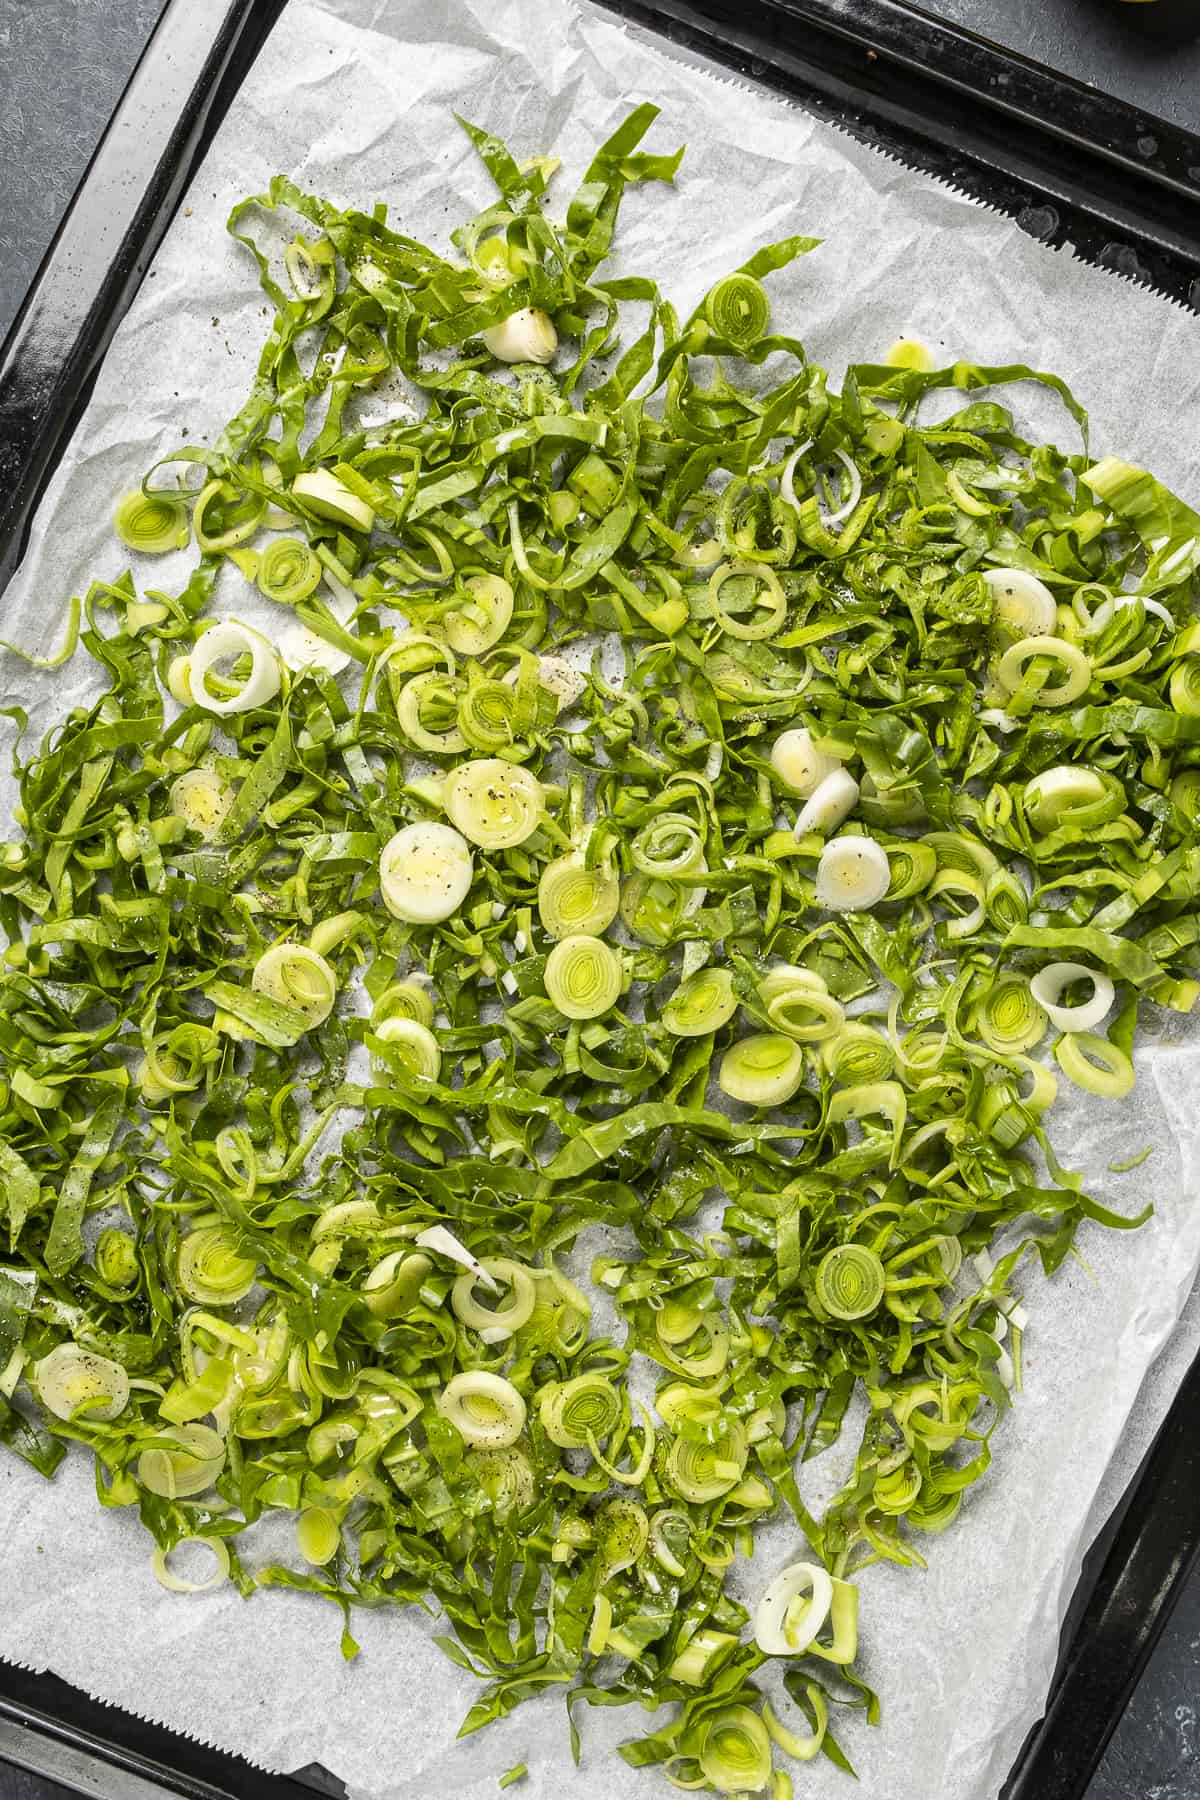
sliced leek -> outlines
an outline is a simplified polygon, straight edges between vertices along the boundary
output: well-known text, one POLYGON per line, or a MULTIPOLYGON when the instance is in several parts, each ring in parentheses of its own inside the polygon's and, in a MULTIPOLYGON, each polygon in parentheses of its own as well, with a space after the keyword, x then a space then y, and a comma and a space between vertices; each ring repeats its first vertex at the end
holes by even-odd
POLYGON ((151 1493, 170 1501, 194 1497, 209 1490, 225 1465, 226 1445, 218 1432, 202 1424, 192 1423, 154 1430, 151 1434, 152 1441, 141 1453, 137 1462, 137 1479, 151 1493))
POLYGON ((819 1304, 831 1318, 851 1322, 865 1318, 878 1309, 885 1291, 885 1272, 878 1255, 867 1246, 858 1244, 843 1244, 829 1251, 823 1258, 816 1272, 814 1287, 819 1304))
POLYGON ((823 1040, 820 1047, 822 1068, 836 1081, 845 1085, 856 1085, 886 1080, 893 1074, 896 1059, 894 1050, 883 1033, 871 1025, 857 1021, 847 1021, 823 1040))
POLYGON ((332 1561, 338 1550, 341 1540, 340 1528, 336 1514, 327 1508, 309 1507, 298 1516, 296 1527, 297 1546, 305 1561, 315 1567, 323 1567, 332 1561))
POLYGON ((809 797, 826 777, 837 772, 840 766, 838 759, 820 750, 813 741, 810 731, 804 727, 794 727, 782 733, 772 745, 770 760, 772 767, 779 778, 790 790, 803 798, 809 797))
POLYGON ((383 1071, 390 1069, 394 1061, 407 1073, 428 1081, 438 1081, 441 1072, 442 1054, 436 1037, 427 1025, 412 1017, 390 1016, 375 1026, 375 1035, 381 1045, 385 1046, 385 1053, 378 1066, 383 1071))
POLYGON ((191 657, 182 653, 172 658, 167 668, 166 683, 168 692, 182 706, 189 706, 195 703, 191 687, 191 657))
POLYGON ((738 1002, 730 972, 722 968, 707 968, 696 973, 679 984, 664 1006, 662 1016, 663 1024, 672 1035, 685 1038, 709 1036, 727 1024, 737 1010, 738 1002))
POLYGON ((811 832, 818 832, 827 836, 843 823, 858 803, 860 791, 859 784, 845 769, 838 768, 820 778, 799 814, 794 827, 795 837, 800 838, 811 832))
POLYGON ((981 1037, 990 1049, 1001 1055, 1019 1054, 1030 1049, 1044 1037, 1049 1025, 1049 1019, 1032 986, 1019 976, 1014 975, 1001 978, 990 986, 978 1009, 976 1022, 981 1037))
POLYGON ((489 353, 498 360, 509 363, 547 364, 552 361, 558 346, 558 334, 550 317, 542 309, 525 307, 520 309, 493 326, 484 329, 481 335, 489 353))
POLYGON ((114 530, 127 547, 140 554, 159 555, 186 546, 191 533, 185 502, 158 495, 149 496, 138 489, 124 495, 118 502, 113 515, 114 530))
POLYGON ((425 821, 403 827, 386 844, 379 858, 380 884, 385 906, 395 917, 416 924, 434 924, 452 917, 465 901, 475 875, 471 849, 462 833, 439 822, 425 821))
POLYGON ((564 938, 578 934, 597 937, 606 930, 616 916, 620 899, 620 883, 615 874, 604 868, 589 868, 583 852, 573 851, 546 864, 541 875, 538 888, 538 910, 543 927, 551 937, 564 938))
POLYGON ((446 1227, 439 1224, 427 1228, 418 1233, 414 1241, 418 1246, 446 1257, 471 1271, 478 1283, 497 1292, 500 1288, 475 1255, 446 1227))
POLYGON ((224 1539, 210 1536, 189 1536, 180 1539, 169 1552, 159 1545, 152 1558, 153 1571, 161 1586, 169 1592, 184 1595, 202 1594, 222 1586, 229 1577, 230 1565, 230 1551, 224 1539), (181 1575, 171 1567, 170 1557, 193 1546, 200 1547, 213 1559, 208 1576, 198 1580, 181 1575))
POLYGON ((886 851, 876 840, 856 835, 846 835, 831 840, 822 851, 817 873, 815 895, 818 904, 834 911, 860 911, 869 909, 887 896, 891 881, 891 870, 886 851))
POLYGON ((124 1368, 113 1360, 68 1341, 54 1348, 34 1366, 33 1377, 39 1399, 56 1417, 67 1422, 104 1423, 117 1418, 127 1406, 130 1395, 129 1379, 124 1368))
POLYGON ((278 635, 277 648, 281 660, 290 671, 297 674, 317 670, 329 675, 336 675, 348 668, 352 660, 351 652, 340 645, 331 642, 314 629, 300 621, 291 621, 278 635))
POLYGON ((297 474, 291 485, 291 493, 312 513, 341 527, 368 533, 372 530, 375 522, 375 511, 372 505, 350 489, 343 478, 329 468, 319 468, 297 474))
POLYGON ((1032 997, 1043 1010, 1056 1030, 1064 1032, 1089 1032, 1102 1021, 1112 1006, 1115 992, 1113 982, 1105 973, 1076 962, 1064 961, 1047 965, 1035 974, 1030 983, 1032 997), (1062 1004, 1062 998, 1068 989, 1080 983, 1089 983, 1093 991, 1087 999, 1074 1004, 1062 1004))
POLYGON ((1054 634, 1057 621, 1057 606, 1053 593, 1041 580, 1030 572, 1019 568, 985 569, 983 578, 993 599, 994 617, 1025 640, 1054 634))
POLYGON ((194 768, 184 772, 172 783, 170 794, 172 811, 182 818, 188 829, 208 842, 216 837, 234 799, 234 791, 231 785, 213 769, 194 768))
POLYGON ((251 985, 254 992, 263 994, 298 1013, 309 1030, 317 1027, 327 1019, 335 1004, 337 995, 337 977, 326 959, 304 945, 284 943, 273 946, 260 957, 252 972, 251 985))
POLYGON ((770 1741, 762 1718, 744 1705, 731 1705, 719 1709, 706 1720, 698 1757, 698 1765, 702 1776, 717 1792, 730 1795, 762 1792, 770 1783, 772 1767, 770 1741))
POLYGON ((844 1022, 844 1010, 835 997, 829 994, 823 978, 808 969, 791 965, 782 965, 768 971, 758 983, 758 1000, 771 1027, 801 1042, 817 1042, 840 1030, 844 1022))
POLYGON ((254 579, 261 593, 268 599, 282 605, 295 606, 310 596, 320 584, 322 577, 322 564, 315 552, 302 538, 280 537, 272 540, 258 556, 254 579))
POLYGON ((640 147, 653 107, 620 121, 564 207, 546 202, 554 159, 513 155, 487 127, 465 127, 496 193, 442 245, 419 245, 379 204, 342 208, 283 179, 233 211, 236 253, 258 251, 269 318, 250 396, 223 432, 181 449, 194 489, 152 472, 116 523, 137 549, 193 548, 171 592, 139 591, 125 551, 70 609, 62 652, 32 657, 37 730, 16 733, 12 842, 1 845, 6 1129, 0 1143, 0 1448, 49 1476, 63 1454, 94 1453, 104 1503, 139 1513, 171 1590, 206 1587, 193 1569, 373 1604, 436 1604, 455 1660, 489 1676, 465 1723, 473 1731, 555 1681, 652 1711, 625 1754, 682 1786, 789 1800, 783 1756, 847 1762, 833 1731, 841 1698, 859 1703, 857 1571, 875 1639, 889 1628, 872 1564, 910 1565, 999 1470, 1041 1277, 1069 1256, 1076 1228, 1132 1226, 1057 1162, 1051 1109, 1069 1081, 1096 1107, 1131 1091, 1138 1006, 1197 1009, 1200 627, 1194 616, 1200 514, 1138 466, 1028 443, 995 388, 1031 375, 1083 413, 1054 377, 906 354, 855 364, 842 392, 769 312, 766 287, 812 240, 766 245, 684 316, 645 271, 603 268, 625 188, 674 175, 678 157, 640 147), (811 1549, 743 1643, 738 1568, 764 1515, 786 1506, 811 1549), (280 1566, 241 1557, 243 1519, 291 1517, 280 1566), (767 1703, 764 1657, 805 1659, 776 1673, 812 1730, 767 1703), (212 603, 240 581, 253 615, 214 621, 212 603), (836 1473, 810 1484, 798 1464, 837 1442, 836 1473), (90 668, 47 697, 76 641, 90 668), (578 1263, 591 1239, 595 1304, 578 1263))
POLYGON ((1040 658, 1058 666, 1061 672, 1059 679, 1033 688, 1030 695, 1031 703, 1044 708, 1064 707, 1077 700, 1087 691, 1092 679, 1091 665, 1086 655, 1075 645, 1055 636, 1033 637, 1027 636, 1011 646, 1000 659, 997 669, 999 681, 1013 694, 1024 684, 1028 664, 1040 658))
POLYGON ((461 578, 456 591, 458 603, 446 616, 444 626, 447 642, 458 655, 481 656, 499 642, 507 630, 513 614, 514 595, 511 583, 499 576, 479 571, 461 578))
POLYGON ((376 1029, 385 1021, 393 1019, 411 1019, 427 1027, 432 1027, 437 1013, 429 979, 414 975, 388 986, 377 998, 372 1010, 371 1020, 376 1029))
POLYGON ((822 1566, 809 1562, 798 1562, 790 1565, 771 1581, 761 1597, 754 1614, 754 1636, 759 1649, 767 1656, 799 1656, 816 1640, 829 1617, 833 1601, 833 1583, 828 1573, 822 1566))
POLYGON ((433 1269, 432 1259, 422 1253, 398 1250, 384 1257, 369 1270, 362 1291, 365 1304, 376 1318, 387 1320, 401 1315, 419 1303, 424 1282, 433 1269))
POLYGON ((540 655, 537 659, 540 685, 554 695, 559 713, 571 710, 588 689, 588 676, 565 656, 551 653, 540 655))
POLYGON ((581 1449, 607 1439, 617 1427, 622 1417, 621 1398, 611 1380, 599 1374, 582 1374, 564 1383, 553 1383, 543 1388, 540 1403, 540 1418, 542 1427, 552 1442, 564 1449, 581 1449))
POLYGON ((791 1038, 776 1031, 751 1035, 738 1041, 723 1056, 718 1073, 718 1082, 723 1092, 731 1099, 760 1108, 783 1105, 791 1099, 802 1083, 805 1071, 804 1049, 791 1038))
POLYGON ((200 635, 189 656, 187 677, 188 687, 192 702, 219 716, 237 715, 267 705, 279 692, 281 679, 279 663, 272 648, 259 633, 231 618, 214 625, 200 635), (230 664, 229 674, 218 675, 219 665, 230 664))
POLYGON ((693 1504, 702 1504, 725 1496, 740 1482, 746 1465, 748 1448, 744 1429, 736 1419, 729 1419, 723 1432, 704 1440, 681 1435, 674 1438, 668 1449, 665 1464, 666 1480, 677 1496, 693 1504))
POLYGON ((1055 1057, 1062 1069, 1076 1085, 1087 1091, 1111 1099, 1121 1099, 1131 1091, 1135 1082, 1135 1072, 1132 1060, 1127 1053, 1116 1045, 1086 1029, 1075 1029, 1065 1033, 1055 1046, 1055 1057))
POLYGON ((766 291, 761 282, 742 270, 721 279, 711 290, 704 301, 704 315, 715 334, 738 348, 747 347, 766 333, 770 316, 770 304, 766 291))
POLYGON ((783 624, 787 611, 786 595, 777 575, 767 565, 745 561, 721 563, 711 574, 709 588, 715 618, 724 632, 735 640, 754 641, 774 636, 783 624))
POLYGON ((1022 797, 1026 818, 1036 831, 1047 834, 1068 825, 1087 830, 1120 815, 1124 804, 1124 794, 1120 786, 1101 772, 1087 766, 1057 765, 1032 778, 1024 787, 1022 797))
POLYGON ((507 1257, 482 1258, 481 1265, 494 1287, 509 1289, 506 1297, 498 1298, 493 1305, 482 1304, 475 1298, 476 1274, 469 1270, 457 1278, 451 1293, 451 1305, 461 1323, 479 1330, 511 1336, 532 1316, 535 1302, 535 1284, 532 1276, 524 1266, 507 1257))
POLYGON ((193 1302, 208 1307, 231 1305, 244 1298, 254 1286, 258 1269, 256 1259, 243 1255, 241 1241, 233 1228, 223 1220, 193 1226, 182 1240, 177 1258, 177 1279, 181 1290, 193 1302))
POLYGON ((553 1005, 568 1019, 583 1020, 597 1018, 610 1011, 620 997, 623 981, 623 967, 619 953, 598 937, 575 933, 556 942, 547 959, 545 973, 546 991, 553 1005))
POLYGON ((494 758, 485 758, 459 764, 446 779, 443 802, 448 818, 465 839, 489 851, 514 848, 524 843, 539 826, 544 808, 544 794, 538 778, 525 768, 494 758))
POLYGON ((468 1445, 483 1449, 503 1449, 516 1443, 524 1428, 526 1416, 525 1402, 519 1390, 504 1377, 480 1370, 460 1373, 452 1377, 437 1398, 437 1410, 459 1433, 468 1445))

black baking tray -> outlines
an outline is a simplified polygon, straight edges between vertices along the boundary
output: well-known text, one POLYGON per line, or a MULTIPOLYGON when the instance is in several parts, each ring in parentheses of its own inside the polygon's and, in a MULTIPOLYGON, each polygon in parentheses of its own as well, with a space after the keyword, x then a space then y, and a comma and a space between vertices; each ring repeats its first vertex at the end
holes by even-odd
MULTIPOLYGON (((605 0, 608 11, 750 81, 776 89, 856 137, 1008 214, 1030 233, 1200 312, 1200 138, 896 0, 605 0)), ((215 129, 287 0, 170 0, 0 354, 0 591, 21 558, 34 509, 77 420, 111 337, 142 278, 215 129)), ((1190 1371, 1136 1479, 1088 1557, 1067 1619, 1051 1701, 1005 1786, 1003 1800, 1080 1800, 1200 1549, 1200 1361, 1190 1371)), ((341 1784, 319 1767, 280 1778, 94 1701, 52 1676, 39 1676, 0 1662, 0 1793, 5 1759, 102 1800, 149 1800, 164 1793, 196 1800, 302 1800, 343 1795, 341 1784)))

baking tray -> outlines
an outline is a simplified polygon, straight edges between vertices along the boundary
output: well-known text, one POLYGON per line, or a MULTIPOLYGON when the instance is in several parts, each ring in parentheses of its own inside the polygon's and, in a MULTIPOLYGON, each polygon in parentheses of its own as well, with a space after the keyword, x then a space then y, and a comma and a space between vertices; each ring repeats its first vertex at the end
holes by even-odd
MULTIPOLYGON (((1006 213, 1041 241, 1072 244, 1088 261, 1200 311, 1200 138, 896 0, 603 0, 611 12, 725 65, 736 76, 777 89, 856 137, 1006 213)), ((0 592, 20 558, 33 512, 81 411, 105 351, 220 120, 287 0, 170 0, 0 353, 0 592)), ((1136 1479, 1088 1557, 1067 1619, 1050 1703, 1005 1786, 1003 1800, 1080 1800, 1200 1550, 1200 1360, 1192 1367, 1136 1479)), ((0 1793, 5 1760, 98 1800, 314 1800, 341 1800, 342 1784, 318 1767, 280 1778, 96 1702, 52 1676, 38 1676, 0 1662, 0 1793)))

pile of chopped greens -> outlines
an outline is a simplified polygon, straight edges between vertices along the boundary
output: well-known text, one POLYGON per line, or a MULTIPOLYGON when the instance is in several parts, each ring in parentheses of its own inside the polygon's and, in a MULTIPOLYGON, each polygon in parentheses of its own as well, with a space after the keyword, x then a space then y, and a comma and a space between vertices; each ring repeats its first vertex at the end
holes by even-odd
POLYGON ((655 109, 639 106, 599 150, 558 226, 543 211, 552 160, 517 163, 499 140, 467 124, 499 198, 453 234, 453 257, 278 179, 231 215, 275 310, 249 397, 212 448, 184 447, 117 507, 117 535, 141 556, 194 544, 200 556, 180 594, 99 581, 84 600, 81 641, 107 688, 16 759, 18 836, 2 848, 0 1440, 49 1477, 73 1440, 93 1450, 102 1505, 139 1510, 165 1584, 189 1589, 172 1554, 197 1539, 214 1553, 214 1580, 309 1589, 351 1608, 426 1602, 445 1616, 447 1655, 485 1682, 464 1733, 557 1686, 576 1730, 579 1704, 643 1703, 656 1716, 622 1751, 687 1788, 790 1796, 790 1759, 849 1761, 829 1723, 833 1706, 879 1711, 857 1668, 859 1575, 879 1559, 917 1567, 987 1468, 1020 1376, 1025 1313, 1012 1282, 1030 1258, 1056 1271, 1084 1219, 1125 1228, 1054 1155, 1043 1124, 1063 1079, 1115 1100, 1129 1091, 1139 1002, 1190 1011, 1200 993, 1200 626, 1192 618, 1200 518, 1140 468, 1024 441, 1005 405, 970 391, 1040 381, 1087 423, 1062 382, 1024 366, 931 368, 913 351, 850 369, 839 395, 796 338, 772 332, 764 278, 816 245, 799 237, 763 249, 682 318, 650 276, 601 278, 626 185, 673 179, 680 157, 639 151, 655 109), (804 1504, 800 1470, 855 1424, 852 1474, 819 1518, 804 1504), (272 1511, 295 1515, 295 1563, 251 1571, 241 1535, 272 1511), (794 1559, 746 1577, 757 1522, 791 1512, 794 1559), (921 425, 919 405, 933 389, 963 390, 961 409, 921 425), (283 209, 304 221, 280 260, 262 247, 283 209), (385 377, 415 400, 356 420, 385 377), (247 599, 207 618, 218 573, 247 599))

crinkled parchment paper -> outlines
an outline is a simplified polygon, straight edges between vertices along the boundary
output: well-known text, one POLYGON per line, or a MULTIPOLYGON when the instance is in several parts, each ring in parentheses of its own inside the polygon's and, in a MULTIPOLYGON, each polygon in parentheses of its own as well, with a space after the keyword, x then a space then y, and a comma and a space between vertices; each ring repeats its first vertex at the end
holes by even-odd
MULTIPOLYGON (((229 205, 280 170, 346 204, 386 199, 402 228, 435 243, 489 197, 489 184, 450 109, 501 131, 519 153, 560 152, 569 181, 631 103, 650 97, 664 109, 653 143, 690 145, 677 186, 631 190, 621 221, 618 262, 655 273, 683 308, 760 243, 798 231, 823 236, 824 246, 772 280, 777 315, 835 374, 907 333, 982 362, 1024 361, 1065 374, 1092 410, 1095 447, 1146 463, 1195 503, 1200 496, 1200 320, 1029 240, 1012 223, 858 145, 773 96, 744 90, 596 11, 576 12, 562 0, 294 0, 240 95, 109 354, 87 413, 42 507, 27 564, 8 596, 6 632, 43 648, 59 636, 66 595, 122 566, 108 527, 112 499, 171 446, 212 436, 247 388, 264 323, 252 261, 223 237, 229 205)), ((928 1573, 873 1569, 863 1577, 864 1669, 885 1700, 884 1730, 847 1729, 866 1800, 992 1800, 1046 1694, 1062 1615, 1088 1539, 1135 1465, 1200 1334, 1200 1309, 1183 1310, 1200 1257, 1200 1058, 1194 1026, 1164 1017, 1157 1041, 1140 1053, 1137 1092, 1118 1106, 1065 1097, 1054 1114, 1055 1142, 1109 1204, 1132 1211, 1151 1195, 1157 1216, 1136 1236, 1084 1232, 1083 1255, 1050 1283, 1028 1272, 1027 1392, 996 1440, 997 1462, 949 1536, 931 1541, 928 1573), (1155 1153, 1132 1174, 1102 1172, 1147 1142, 1155 1153)), ((509 1721, 455 1745, 474 1685, 432 1645, 433 1623, 397 1612, 356 1615, 362 1656, 343 1666, 335 1609, 281 1590, 244 1603, 230 1592, 185 1601, 162 1592, 150 1572, 149 1541, 132 1517, 96 1507, 87 1457, 71 1455, 52 1487, 11 1458, 0 1465, 0 1655, 55 1672, 105 1699, 278 1769, 321 1761, 371 1800, 481 1800, 514 1760, 530 1763, 529 1797, 663 1793, 655 1773, 630 1771, 603 1748, 646 1725, 642 1714, 607 1711, 586 1718, 583 1767, 571 1770, 560 1699, 524 1707, 509 1721)), ((84 691, 85 671, 39 677, 9 658, 0 664, 0 694, 33 704, 39 725, 84 691)), ((797 1772, 805 1796, 850 1795, 847 1779, 825 1764, 797 1772)), ((791 1533, 781 1524, 763 1539, 750 1590, 787 1556, 791 1533)), ((1022 392, 1022 419, 1074 443, 1071 422, 1022 392)), ((246 605, 234 578, 217 605, 246 605)))

